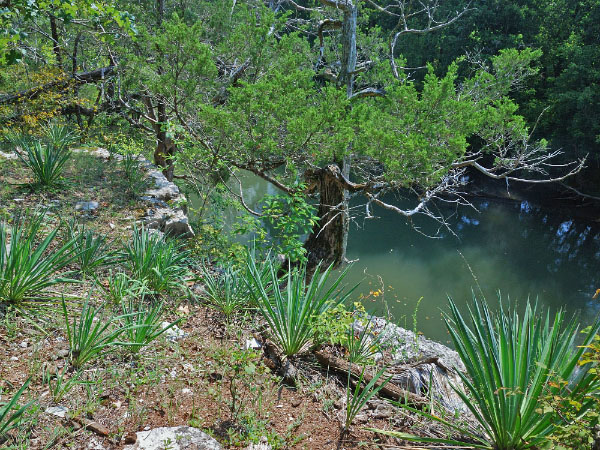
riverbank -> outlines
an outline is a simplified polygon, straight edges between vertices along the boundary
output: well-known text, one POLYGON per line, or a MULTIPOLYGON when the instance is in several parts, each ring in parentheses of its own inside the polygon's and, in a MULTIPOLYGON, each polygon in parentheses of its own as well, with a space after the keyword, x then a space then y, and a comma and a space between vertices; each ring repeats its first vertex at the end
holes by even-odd
MULTIPOLYGON (((347 374, 330 369, 316 353, 308 352, 294 359, 297 377, 293 386, 282 382, 281 368, 270 364, 264 350, 271 347, 256 332, 264 329, 264 321, 250 310, 227 317, 206 299, 200 264, 192 264, 184 287, 161 296, 165 306, 160 321, 166 326, 177 324, 135 354, 125 345, 112 345, 101 350, 97 357, 75 370, 65 322, 77 320, 89 305, 98 310, 97 320, 112 329, 121 326, 123 306, 108 294, 116 274, 128 271, 123 262, 99 267, 92 275, 80 275, 78 264, 74 261, 64 268, 73 282, 55 285, 37 302, 4 307, 0 321, 2 401, 9 399, 26 385, 18 403, 29 406, 20 425, 9 433, 9 443, 17 448, 56 448, 66 445, 73 448, 118 449, 140 444, 154 428, 184 426, 196 428, 216 438, 218 448, 237 448, 263 444, 263 448, 375 448, 398 441, 365 431, 365 426, 415 432, 434 436, 444 432, 379 398, 371 399, 356 417, 348 434, 340 434, 347 400, 347 374), (64 297, 67 308, 63 314, 61 301, 64 297)), ((135 193, 129 185, 123 158, 77 151, 64 172, 64 184, 48 191, 31 189, 28 173, 17 159, 4 159, 0 165, 0 211, 5 222, 14 223, 19 214, 44 209, 43 236, 58 226, 59 232, 49 251, 56 248, 69 236, 65 221, 72 221, 72 227, 83 225, 106 240, 105 252, 121 252, 132 238, 133 228, 149 221, 148 201, 163 207, 182 204, 171 199, 139 199, 149 186, 135 193)), ((426 394, 423 382, 433 370, 436 375, 451 370, 448 362, 439 363, 417 350, 428 346, 424 338, 405 332, 380 357, 398 377, 394 384, 419 398, 426 394)), ((336 358, 344 355, 338 347, 323 347, 318 354, 336 358)), ((148 175, 153 169, 145 164, 138 168, 148 175)), ((445 348, 441 359, 451 352, 445 348)))

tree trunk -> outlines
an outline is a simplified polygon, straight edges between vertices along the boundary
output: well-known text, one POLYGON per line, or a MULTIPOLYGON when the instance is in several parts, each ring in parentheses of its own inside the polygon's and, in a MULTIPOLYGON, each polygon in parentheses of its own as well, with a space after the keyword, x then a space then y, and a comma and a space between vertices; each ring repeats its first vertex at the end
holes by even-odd
MULTIPOLYGON (((339 180, 339 176, 342 171, 337 164, 331 164, 311 175, 316 184, 319 195, 319 207, 318 214, 320 218, 318 223, 312 231, 304 245, 307 252, 309 271, 321 262, 325 265, 333 264, 337 266, 346 261, 346 250, 349 225, 348 202, 348 195, 343 185, 339 180)), ((349 163, 344 163, 344 172, 349 171, 349 163)))

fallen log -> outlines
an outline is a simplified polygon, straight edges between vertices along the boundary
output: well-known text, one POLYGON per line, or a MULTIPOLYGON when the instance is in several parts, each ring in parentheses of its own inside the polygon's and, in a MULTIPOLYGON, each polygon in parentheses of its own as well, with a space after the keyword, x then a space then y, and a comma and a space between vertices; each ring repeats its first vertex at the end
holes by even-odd
MULTIPOLYGON (((361 374, 365 383, 369 383, 374 378, 371 374, 365 371, 363 375, 361 368, 357 365, 352 365, 346 360, 337 357, 325 351, 321 350, 314 353, 319 363, 325 368, 346 376, 350 375, 352 378, 359 379, 361 374)), ((418 408, 420 408, 430 403, 427 398, 406 390, 390 382, 384 384, 379 393, 382 396, 395 401, 400 401, 418 408)), ((383 384, 383 381, 388 379, 389 375, 384 374, 376 384, 376 386, 383 384)))

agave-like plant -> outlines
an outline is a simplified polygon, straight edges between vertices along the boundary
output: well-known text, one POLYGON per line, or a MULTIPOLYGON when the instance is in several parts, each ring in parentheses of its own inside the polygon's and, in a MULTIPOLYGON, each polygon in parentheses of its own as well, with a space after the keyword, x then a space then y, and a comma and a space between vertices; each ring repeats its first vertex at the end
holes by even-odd
POLYGON ((63 282, 70 282, 75 281, 68 278, 57 276, 58 272, 73 260, 74 256, 71 251, 74 241, 69 240, 54 248, 52 246, 59 228, 53 229, 44 239, 40 237, 45 215, 43 212, 30 218, 27 224, 23 218, 15 220, 9 234, 7 223, 0 223, 0 303, 22 304, 24 302, 39 300, 44 289, 63 282))
POLYGON ((8 432, 13 429, 17 428, 22 421, 23 415, 26 411, 35 401, 31 401, 25 405, 19 406, 18 401, 30 383, 30 379, 28 379, 18 391, 5 403, 0 403, 0 446, 6 441, 8 432))
POLYGON ((302 264, 296 268, 288 268, 287 275, 280 279, 277 274, 276 268, 271 261, 267 261, 268 273, 268 279, 265 278, 257 266, 254 258, 248 257, 248 266, 251 285, 258 304, 258 309, 267 322, 277 344, 286 356, 293 356, 307 349, 311 342, 315 331, 314 326, 315 318, 329 308, 337 305, 348 298, 356 286, 345 293, 340 289, 340 285, 348 270, 347 267, 334 282, 329 282, 333 268, 331 265, 322 273, 320 264, 315 270, 313 276, 309 277, 306 264, 302 264), (286 285, 283 289, 279 289, 279 281, 284 281, 286 285))
POLYGON ((158 233, 152 233, 147 229, 134 227, 131 242, 124 247, 124 257, 132 273, 133 278, 146 283, 149 289, 155 293, 171 292, 181 290, 190 276, 188 265, 189 252, 183 249, 181 244, 173 240, 167 240, 158 233))
POLYGON ((69 225, 69 237, 74 240, 74 246, 73 251, 76 257, 80 272, 84 275, 92 275, 96 270, 113 264, 117 262, 117 258, 115 252, 110 250, 110 243, 105 236, 98 234, 91 230, 87 229, 83 226, 77 226, 73 221, 69 225))
POLYGON ((71 157, 71 152, 68 146, 76 139, 76 135, 70 131, 67 127, 55 125, 51 125, 46 130, 45 136, 40 140, 27 137, 14 135, 9 137, 10 141, 21 150, 16 152, 19 158, 32 172, 36 181, 36 185, 46 188, 57 184, 64 170, 64 167, 71 157))
POLYGON ((226 267, 218 275, 205 268, 202 271, 202 279, 205 287, 207 299, 212 306, 222 312, 227 319, 248 307, 250 296, 247 285, 240 272, 231 267, 226 267))
POLYGON ((464 442, 459 439, 438 439, 419 437, 405 433, 382 431, 378 432, 417 442, 440 443, 498 450, 520 450, 542 448, 549 436, 563 420, 542 408, 541 399, 547 395, 572 396, 585 399, 579 411, 583 413, 595 404, 593 397, 585 394, 599 390, 598 379, 588 365, 576 369, 586 347, 593 339, 600 327, 598 322, 588 330, 583 343, 577 345, 578 324, 575 318, 566 321, 564 311, 559 311, 552 320, 548 311, 542 315, 538 315, 537 307, 528 303, 521 319, 516 311, 509 313, 502 309, 498 315, 492 314, 487 305, 476 300, 466 320, 451 299, 450 312, 445 319, 454 346, 466 368, 466 373, 458 372, 467 390, 454 388, 481 427, 482 433, 454 424, 422 411, 412 411, 444 424, 461 435, 469 437, 469 442, 464 442), (556 381, 566 380, 567 384, 556 381))

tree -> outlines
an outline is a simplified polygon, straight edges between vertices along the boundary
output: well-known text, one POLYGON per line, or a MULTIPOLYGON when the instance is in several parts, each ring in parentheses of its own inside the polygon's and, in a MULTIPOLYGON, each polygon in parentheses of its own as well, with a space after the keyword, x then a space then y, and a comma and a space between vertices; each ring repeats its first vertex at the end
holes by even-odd
POLYGON ((535 71, 529 67, 540 53, 528 50, 502 52, 487 62, 481 62, 471 77, 459 81, 457 77, 458 61, 450 66, 445 75, 438 77, 429 69, 421 90, 408 78, 402 59, 395 53, 403 35, 431 32, 451 24, 460 18, 464 10, 438 19, 436 3, 421 2, 419 8, 411 10, 412 2, 395 1, 380 5, 374 2, 322 1, 318 9, 289 1, 270 5, 275 8, 289 6, 293 12, 287 19, 287 27, 303 25, 303 32, 313 33, 317 38, 312 43, 298 32, 264 34, 263 47, 275 48, 279 58, 277 64, 253 79, 240 81, 238 87, 229 89, 229 97, 225 105, 204 104, 198 117, 201 147, 195 157, 201 160, 216 158, 224 164, 253 172, 289 194, 299 190, 317 197, 319 222, 305 242, 309 262, 339 263, 344 261, 349 218, 348 199, 350 195, 363 195, 366 217, 372 217, 374 205, 392 210, 409 219, 421 213, 445 224, 445 218, 435 212, 433 200, 467 202, 461 195, 465 170, 472 168, 492 178, 543 183, 559 180, 579 170, 582 162, 575 162, 557 177, 551 174, 552 160, 559 152, 547 152, 544 141, 531 144, 525 120, 516 114, 517 105, 507 96, 535 71), (379 29, 369 26, 373 14, 391 15, 399 21, 386 46, 379 29), (401 189, 412 194, 415 202, 414 208, 403 209, 385 200, 385 194, 401 189), (311 43, 316 55, 311 58, 306 51, 311 43))

